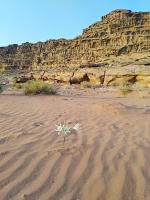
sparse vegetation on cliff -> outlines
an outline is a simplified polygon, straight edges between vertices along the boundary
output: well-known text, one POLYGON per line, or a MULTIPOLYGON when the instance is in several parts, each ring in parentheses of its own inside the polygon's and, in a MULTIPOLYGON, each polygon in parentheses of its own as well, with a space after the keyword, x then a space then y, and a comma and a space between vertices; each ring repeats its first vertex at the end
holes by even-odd
POLYGON ((34 94, 32 95, 43 94, 48 94, 53 95, 57 93, 56 88, 53 86, 47 83, 45 83, 42 81, 27 81, 29 82, 25 83, 24 88, 24 93, 27 95, 34 94))
POLYGON ((118 87, 119 94, 120 92, 122 95, 126 95, 131 92, 133 91, 133 86, 127 82, 124 83, 118 87))

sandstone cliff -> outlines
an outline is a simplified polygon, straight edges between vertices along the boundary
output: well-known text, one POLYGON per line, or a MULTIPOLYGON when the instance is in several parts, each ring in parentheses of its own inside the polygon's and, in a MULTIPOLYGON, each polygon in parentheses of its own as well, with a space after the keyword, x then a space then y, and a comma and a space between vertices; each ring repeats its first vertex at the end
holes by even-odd
POLYGON ((39 42, 35 44, 26 43, 21 45, 12 45, 5 47, 0 47, 0 68, 7 69, 17 68, 22 69, 27 69, 32 68, 36 69, 66 66, 68 67, 93 64, 100 62, 102 58, 107 57, 113 55, 117 56, 123 54, 127 54, 131 52, 146 52, 150 51, 150 12, 133 12, 129 10, 115 10, 107 15, 102 17, 101 21, 96 22, 83 31, 83 34, 75 39, 69 40, 62 39, 58 40, 51 40, 44 42, 39 42))

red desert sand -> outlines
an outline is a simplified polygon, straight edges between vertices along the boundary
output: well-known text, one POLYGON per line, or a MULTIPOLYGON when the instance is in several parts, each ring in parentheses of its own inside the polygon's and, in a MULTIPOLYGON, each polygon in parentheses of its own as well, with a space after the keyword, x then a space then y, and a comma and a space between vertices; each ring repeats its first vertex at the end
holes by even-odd
POLYGON ((114 97, 112 98, 103 96, 99 97, 73 96, 29 96, 0 95, 0 200, 100 200, 150 200, 150 103, 149 98, 129 97, 114 97), (72 134, 67 137, 65 144, 63 144, 63 137, 57 135, 55 131, 55 124, 58 124, 66 119, 72 127, 75 123, 81 123, 81 131, 77 134, 72 134))

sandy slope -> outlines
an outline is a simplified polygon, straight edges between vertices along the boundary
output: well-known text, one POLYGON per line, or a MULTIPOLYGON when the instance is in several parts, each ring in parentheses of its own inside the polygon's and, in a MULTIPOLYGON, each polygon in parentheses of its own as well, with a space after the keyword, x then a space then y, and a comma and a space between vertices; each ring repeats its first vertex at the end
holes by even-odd
POLYGON ((46 96, 40 96, 30 97, 2 95, 0 97, 0 200, 78 200, 150 200, 150 103, 149 99, 120 98, 80 97, 46 96), (80 134, 73 134, 68 137, 64 147, 62 141, 64 140, 53 132, 55 124, 67 119, 72 124, 79 122, 83 125, 80 134))

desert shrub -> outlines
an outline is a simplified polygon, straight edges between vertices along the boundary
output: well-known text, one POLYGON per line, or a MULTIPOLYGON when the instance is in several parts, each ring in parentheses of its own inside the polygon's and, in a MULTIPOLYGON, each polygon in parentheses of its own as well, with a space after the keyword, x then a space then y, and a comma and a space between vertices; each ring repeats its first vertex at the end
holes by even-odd
POLYGON ((80 83, 81 90, 82 89, 87 88, 91 88, 92 86, 90 82, 84 81, 80 83))
POLYGON ((144 88, 140 89, 137 91, 140 97, 145 98, 143 97, 148 97, 150 94, 150 89, 148 88, 144 88))
POLYGON ((20 83, 13 83, 12 86, 13 88, 22 89, 24 88, 24 84, 20 83))
POLYGON ((136 91, 139 96, 143 98, 149 96, 150 92, 150 87, 148 85, 144 85, 138 82, 136 82, 133 86, 133 90, 136 91))
POLYGON ((17 82, 18 77, 14 77, 12 81, 12 88, 22 89, 20 88, 22 88, 22 84, 18 83, 17 82))
POLYGON ((31 94, 35 95, 38 94, 49 94, 53 95, 57 93, 55 88, 51 85, 47 83, 45 83, 42 81, 35 81, 31 80, 33 81, 28 81, 28 82, 24 84, 24 90, 25 94, 28 94, 26 95, 31 94))
POLYGON ((0 94, 3 90, 3 87, 1 83, 0 84, 0 94))
POLYGON ((14 78, 13 76, 13 84, 15 84, 17 82, 18 78, 16 75, 14 78))
POLYGON ((121 93, 122 95, 126 95, 134 90, 133 89, 133 88, 131 84, 127 82, 124 83, 118 87, 119 93, 121 93))
POLYGON ((139 82, 135 83, 133 86, 134 90, 138 91, 149 90, 150 88, 148 85, 144 85, 139 83, 139 82))
POLYGON ((24 84, 18 83, 19 84, 16 83, 15 87, 18 89, 23 89, 24 88, 24 84))
POLYGON ((112 82, 111 85, 113 87, 117 87, 118 85, 118 83, 116 82, 112 82))
POLYGON ((148 92, 140 90, 138 90, 138 93, 141 98, 143 98, 147 96, 148 96, 148 92))

